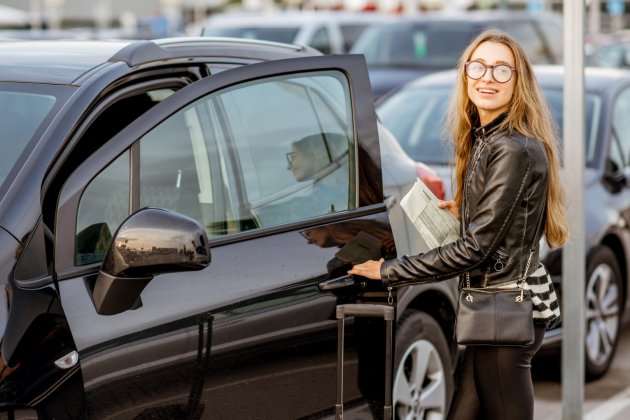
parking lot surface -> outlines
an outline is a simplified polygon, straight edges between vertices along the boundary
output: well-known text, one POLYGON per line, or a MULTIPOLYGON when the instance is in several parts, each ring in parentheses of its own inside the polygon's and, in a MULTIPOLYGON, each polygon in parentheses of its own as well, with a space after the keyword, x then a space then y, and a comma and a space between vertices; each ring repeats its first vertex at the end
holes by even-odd
MULTIPOLYGON (((607 374, 599 380, 588 383, 585 386, 583 411, 585 420, 624 420, 630 418, 630 357, 630 324, 626 323, 621 332, 621 337, 612 366, 607 374)), ((549 365, 547 361, 537 361, 539 365, 534 365, 535 420, 556 420, 562 418, 562 387, 558 371, 549 365)))

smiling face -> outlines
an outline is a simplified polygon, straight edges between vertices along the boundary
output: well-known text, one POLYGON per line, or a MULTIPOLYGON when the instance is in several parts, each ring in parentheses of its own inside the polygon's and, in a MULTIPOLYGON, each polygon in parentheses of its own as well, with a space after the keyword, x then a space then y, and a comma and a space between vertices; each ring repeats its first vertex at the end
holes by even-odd
MULTIPOLYGON (((507 83, 500 83, 495 80, 492 74, 492 69, 488 68, 483 76, 477 80, 467 77, 467 92, 470 99, 476 107, 479 115, 481 125, 486 125, 502 113, 507 110, 513 94, 517 76, 515 72, 507 83)), ((478 46, 470 57, 469 61, 477 61, 488 66, 493 66, 504 64, 515 68, 515 58, 510 48, 505 44, 489 41, 482 43, 478 46)))

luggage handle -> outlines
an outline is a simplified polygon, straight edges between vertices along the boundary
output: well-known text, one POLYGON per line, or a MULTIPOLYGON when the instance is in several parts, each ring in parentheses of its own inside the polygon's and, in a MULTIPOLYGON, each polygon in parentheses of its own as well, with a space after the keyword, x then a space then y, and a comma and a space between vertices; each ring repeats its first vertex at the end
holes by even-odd
POLYGON ((385 385, 384 420, 390 420, 393 418, 392 395, 392 364, 393 330, 394 310, 394 306, 371 304, 345 304, 336 306, 336 317, 338 321, 337 376, 337 400, 335 406, 335 420, 343 420, 343 364, 345 317, 348 316, 381 317, 386 321, 386 342, 385 385))
POLYGON ((394 318, 394 308, 388 305, 366 304, 345 304, 336 306, 336 319, 342 319, 346 316, 357 316, 380 317, 384 318, 387 321, 392 321, 394 318))

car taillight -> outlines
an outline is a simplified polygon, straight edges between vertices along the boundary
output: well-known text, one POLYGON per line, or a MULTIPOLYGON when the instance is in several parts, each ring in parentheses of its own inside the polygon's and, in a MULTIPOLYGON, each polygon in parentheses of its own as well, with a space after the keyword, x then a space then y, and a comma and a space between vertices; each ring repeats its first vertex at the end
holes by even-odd
POLYGON ((439 177, 436 172, 424 164, 422 163, 417 163, 416 167, 416 171, 418 178, 420 178, 435 195, 435 196, 441 200, 444 200, 445 196, 445 190, 444 183, 439 177))

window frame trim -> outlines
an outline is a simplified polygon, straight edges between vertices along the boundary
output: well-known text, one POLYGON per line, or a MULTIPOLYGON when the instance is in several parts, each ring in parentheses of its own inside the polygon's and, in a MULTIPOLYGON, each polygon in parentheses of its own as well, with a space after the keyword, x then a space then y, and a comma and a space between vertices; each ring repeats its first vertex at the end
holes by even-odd
MULTIPOLYGON (((55 267, 59 279, 68 277, 68 273, 77 272, 74 257, 77 209, 84 190, 99 172, 155 127, 180 110, 201 98, 228 87, 264 78, 295 73, 318 72, 324 70, 340 71, 347 78, 352 110, 352 119, 355 138, 355 147, 362 147, 373 160, 377 170, 381 172, 380 163, 380 154, 376 118, 366 65, 363 57, 359 55, 347 55, 343 56, 317 56, 286 59, 269 61, 236 68, 197 81, 183 88, 152 108, 116 135, 83 162, 66 181, 59 195, 55 228, 55 267)), ((280 230, 294 228, 292 223, 280 227, 261 229, 253 233, 246 232, 232 236, 265 235, 280 230)), ((327 220, 338 217, 343 220, 355 211, 323 217, 327 220)), ((294 226, 309 225, 321 218, 313 218, 298 222, 294 226)), ((382 202, 382 177, 381 183, 372 187, 381 192, 380 202, 382 202)), ((357 197, 359 207, 376 203, 362 203, 361 198, 357 197)), ((357 190, 362 181, 357 175, 355 186, 357 190)), ((131 186, 130 191, 136 191, 137 183, 131 186)), ((356 172, 362 163, 357 161, 356 172)))

